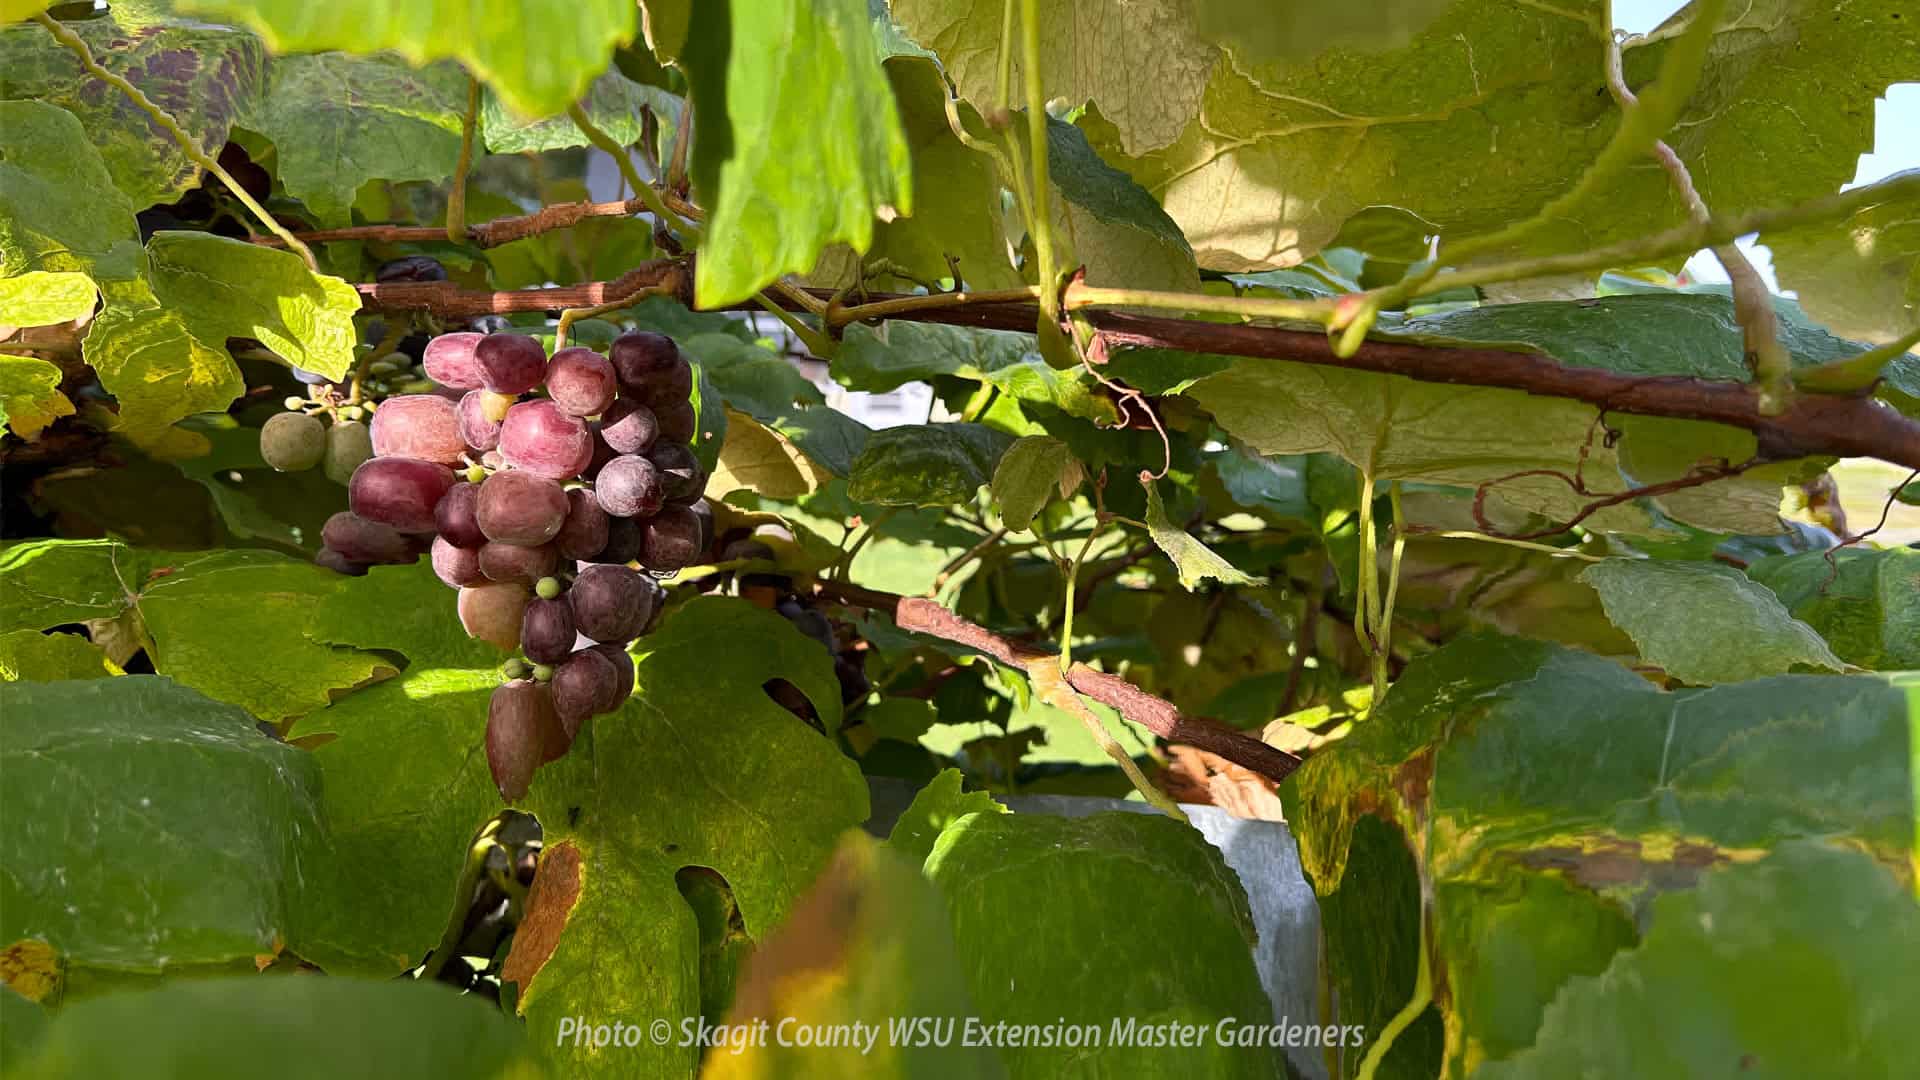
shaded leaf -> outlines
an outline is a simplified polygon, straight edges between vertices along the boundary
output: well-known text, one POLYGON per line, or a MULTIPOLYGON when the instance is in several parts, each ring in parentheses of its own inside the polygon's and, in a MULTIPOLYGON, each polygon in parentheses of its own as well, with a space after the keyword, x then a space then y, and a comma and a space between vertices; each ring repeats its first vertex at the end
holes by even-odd
MULTIPOLYGON (((0 101, 0 129, 7 131, 8 151, 0 163, 0 280, 44 272, 84 273, 96 281, 132 279, 142 267, 134 207, 114 185, 99 152, 92 147, 78 118, 63 109, 38 101, 0 101)), ((10 305, 2 322, 10 321, 18 309, 10 305)))
POLYGON ((1199 280, 1192 249, 1186 237, 1150 194, 1125 173, 1104 162, 1078 127, 1048 118, 1049 175, 1058 198, 1054 200, 1056 235, 1070 245, 1073 265, 1085 265, 1089 285, 1198 292, 1199 280))
POLYGON ((1078 464, 1065 443, 1049 436, 1028 436, 1015 441, 1000 459, 992 477, 992 491, 1004 524, 1013 531, 1027 530, 1034 518, 1056 494, 1065 499, 1069 493, 1059 490, 1070 470, 1078 470, 1078 464))
POLYGON ((1609 618, 1634 639, 1642 657, 1682 682, 1705 686, 1783 674, 1797 666, 1822 667, 1837 671, 1845 666, 1815 630, 1791 616, 1775 595, 1734 568, 1715 564, 1610 558, 1586 567, 1579 579, 1597 590, 1609 618))
MULTIPOLYGON (((1844 222, 1826 222, 1819 226, 1764 234, 1760 238, 1772 254, 1782 288, 1793 290, 1802 307, 1837 334, 1864 341, 1889 342, 1920 327, 1920 184, 1909 183, 1904 196, 1892 196, 1857 211, 1844 222)), ((1920 172, 1910 172, 1888 179, 1920 181, 1920 172)))
POLYGON ((853 464, 849 476, 848 495, 857 501, 889 505, 939 506, 971 499, 980 487, 990 481, 998 461, 1014 440, 1003 432, 975 423, 942 423, 888 428, 873 432, 853 464))
POLYGON ((1183 529, 1169 521, 1156 485, 1147 483, 1147 524, 1149 533, 1155 544, 1174 564, 1182 586, 1190 590, 1195 589, 1204 581, 1213 580, 1224 585, 1258 585, 1260 580, 1242 572, 1183 529))
MULTIPOLYGON (((680 99, 660 88, 633 81, 616 70, 605 70, 595 79, 579 102, 592 122, 622 147, 641 143, 643 129, 641 110, 650 107, 664 128, 670 130, 679 121, 680 99)), ((479 132, 487 148, 494 153, 535 152, 589 146, 587 138, 562 110, 543 119, 528 121, 514 115, 495 92, 489 91, 484 97, 479 119, 479 132)))
POLYGON ((1872 550, 1856 547, 1830 552, 1813 552, 1760 559, 1749 567, 1750 578, 1774 591, 1792 614, 1824 636, 1839 657, 1860 667, 1887 671, 1920 669, 1920 552, 1908 549, 1872 550))
POLYGON ((0 422, 20 438, 32 441, 50 422, 75 412, 71 402, 58 388, 63 379, 62 371, 51 362, 30 356, 0 354, 0 422))
POLYGON ((0 681, 54 682, 115 676, 125 673, 85 636, 69 633, 43 633, 32 629, 0 633, 0 681))
POLYGON ((971 813, 1010 813, 1008 809, 985 791, 962 792, 963 778, 958 769, 948 768, 941 771, 921 789, 896 821, 886 842, 889 847, 918 863, 924 862, 933 849, 938 838, 948 825, 971 813))

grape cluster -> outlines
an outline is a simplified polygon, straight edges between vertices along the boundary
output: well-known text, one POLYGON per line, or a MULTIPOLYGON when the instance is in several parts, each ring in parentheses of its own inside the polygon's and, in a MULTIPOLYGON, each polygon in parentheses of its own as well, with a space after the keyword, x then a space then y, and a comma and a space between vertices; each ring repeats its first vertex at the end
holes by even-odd
POLYGON ((459 590, 457 613, 468 635, 520 655, 503 666, 507 681, 491 695, 486 752, 496 785, 510 801, 524 794, 537 767, 565 755, 585 719, 616 709, 632 691, 634 672, 626 645, 651 629, 665 593, 648 571, 665 575, 696 562, 711 544, 712 513, 702 496, 707 478, 688 445, 695 434, 691 367, 673 339, 653 332, 631 332, 613 341, 606 356, 584 347, 563 348, 549 358, 537 339, 514 333, 455 332, 433 337, 423 352, 424 373, 439 387, 460 392, 396 395, 381 403, 369 426, 372 457, 356 467, 349 484, 349 510, 328 520, 318 561, 353 574, 374 563, 411 562, 425 549, 440 580, 459 590))

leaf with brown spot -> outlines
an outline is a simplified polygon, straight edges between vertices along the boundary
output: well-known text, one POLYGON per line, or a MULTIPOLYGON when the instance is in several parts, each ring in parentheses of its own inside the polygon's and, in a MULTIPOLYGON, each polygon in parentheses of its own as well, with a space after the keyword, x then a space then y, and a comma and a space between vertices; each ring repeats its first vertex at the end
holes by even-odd
POLYGON ((501 981, 517 984, 524 993, 550 958, 580 897, 583 871, 581 852, 577 844, 567 841, 545 848, 526 903, 526 909, 501 973, 501 981))

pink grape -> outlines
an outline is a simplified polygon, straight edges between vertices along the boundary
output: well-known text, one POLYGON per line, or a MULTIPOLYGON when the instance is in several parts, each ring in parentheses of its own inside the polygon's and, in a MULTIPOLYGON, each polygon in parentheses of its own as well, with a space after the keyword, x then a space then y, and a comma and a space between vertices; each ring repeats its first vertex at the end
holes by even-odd
POLYGON ((529 789, 534 773, 542 763, 564 754, 566 747, 561 737, 561 727, 553 709, 548 688, 531 680, 520 679, 506 683, 496 688, 491 695, 485 737, 486 754, 491 774, 502 797, 511 802, 523 797, 529 789))
POLYGON ((324 546, 315 554, 314 563, 319 566, 347 576, 365 576, 368 571, 368 564, 358 562, 348 559, 337 551, 324 546))
POLYGON ((610 519, 591 492, 583 487, 566 492, 568 504, 567 517, 554 539, 555 546, 562 558, 577 560, 590 559, 606 547, 610 519))
POLYGON ((687 444, 693 440, 697 432, 698 425, 696 412, 689 402, 682 400, 652 406, 658 425, 658 443, 687 444))
POLYGON ((457 611, 463 627, 469 636, 508 651, 517 649, 523 613, 532 596, 530 588, 522 583, 494 581, 461 588, 457 601, 457 611))
POLYGON ((590 464, 593 455, 592 434, 583 420, 562 412, 552 401, 529 401, 514 405, 508 412, 501 428, 499 449, 507 461, 516 468, 557 480, 575 477, 590 464))
POLYGON ((451 466, 458 463, 469 447, 461 434, 456 403, 431 393, 390 397, 379 405, 370 424, 372 442, 376 456, 417 458, 451 466))
POLYGON ((480 484, 475 509, 476 525, 488 540, 525 546, 543 545, 559 532, 568 514, 569 504, 566 492, 556 481, 519 469, 510 469, 491 474, 480 484))
POLYGON ((475 356, 475 348, 486 335, 470 332, 456 332, 438 335, 428 342, 422 354, 422 361, 427 377, 446 387, 458 389, 472 389, 484 385, 484 374, 475 356))
POLYGON ((667 506, 646 523, 641 561, 647 569, 665 572, 676 571, 694 563, 702 549, 701 539, 702 527, 699 518, 684 506, 667 506))
POLYGON ((497 393, 515 395, 531 390, 542 383, 546 370, 547 359, 544 349, 535 338, 515 333, 487 334, 474 348, 474 355, 482 374, 482 386, 497 393))
POLYGON ((415 561, 417 553, 410 538, 386 525, 361 518, 348 511, 332 514, 322 527, 322 545, 335 551, 348 560, 365 564, 406 564, 415 561))
POLYGON ((481 571, 489 579, 496 582, 508 582, 532 585, 544 577, 551 576, 558 565, 558 554, 550 544, 531 547, 495 542, 490 542, 479 549, 478 558, 481 571))
POLYGON ((651 410, 635 401, 623 398, 617 401, 602 414, 598 429, 599 436, 612 449, 621 453, 645 453, 654 445, 659 429, 658 421, 651 410))
POLYGON ((573 612, 576 629, 595 642, 625 642, 637 637, 652 615, 658 587, 650 579, 627 567, 608 564, 592 564, 580 571, 565 597, 573 612))
POLYGON ((653 463, 637 455, 623 455, 606 464, 595 478, 595 495, 603 509, 611 515, 622 518, 645 517, 657 512, 663 503, 665 494, 659 473, 653 463))
POLYGON ((436 530, 440 538, 459 548, 477 549, 490 539, 480 527, 477 516, 477 507, 481 485, 461 481, 455 484, 435 507, 436 530))
POLYGON ((545 383, 548 396, 561 411, 572 416, 583 417, 601 414, 615 401, 617 383, 612 365, 602 356, 588 348, 572 347, 559 350, 554 354, 547 368, 545 383))
POLYGON ((434 538, 430 558, 435 574, 446 584, 455 588, 483 585, 489 581, 479 568, 479 549, 458 547, 449 542, 444 536, 434 538))
POLYGON ((359 517, 384 524, 402 532, 431 534, 435 529, 434 508, 454 483, 453 473, 445 465, 406 457, 376 457, 365 462, 356 469, 349 483, 349 506, 359 517))
POLYGON ((463 395, 456 408, 460 434, 464 442, 475 450, 484 452, 495 450, 499 443, 501 423, 487 419, 485 412, 485 390, 472 390, 463 395))

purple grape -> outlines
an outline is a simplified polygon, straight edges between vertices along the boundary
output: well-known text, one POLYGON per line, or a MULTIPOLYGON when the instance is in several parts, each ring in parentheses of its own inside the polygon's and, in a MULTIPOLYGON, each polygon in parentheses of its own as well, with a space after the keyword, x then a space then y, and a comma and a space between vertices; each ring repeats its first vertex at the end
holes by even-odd
POLYGON ((588 465, 580 474, 582 479, 589 480, 595 479, 602 468, 609 462, 618 456, 618 452, 613 449, 599 436, 596 424, 593 442, 593 453, 588 465))
POLYGON ((454 402, 435 394, 413 394, 389 397, 376 409, 370 427, 375 456, 414 458, 451 466, 458 463, 468 448, 460 429, 457 406, 454 402))
POLYGON ((624 454, 646 453, 654 444, 658 433, 658 423, 653 412, 645 406, 630 399, 622 398, 609 407, 601 417, 598 428, 599 435, 611 449, 624 454))
POLYGON ((544 577, 551 576, 558 565, 558 554, 550 544, 531 547, 495 542, 490 542, 479 549, 478 558, 481 571, 491 581, 532 585, 544 577))
POLYGON ((638 559, 644 544, 644 527, 641 522, 628 518, 609 517, 608 522, 608 539, 600 552, 586 561, 597 563, 625 564, 638 559))
POLYGON ((634 455, 623 455, 605 465, 595 479, 595 495, 603 509, 611 515, 622 518, 645 517, 657 512, 663 503, 665 493, 656 467, 645 458, 634 455))
POLYGON ((469 390, 484 386, 484 374, 475 356, 476 347, 486 335, 470 332, 443 333, 426 343, 421 360, 428 378, 446 387, 469 390))
POLYGON ((488 541, 488 537, 478 524, 477 507, 481 485, 460 482, 455 484, 435 507, 436 531, 441 539, 458 548, 477 549, 488 541))
POLYGON ((590 716, 610 711, 618 705, 619 674, 614 661, 596 646, 574 652, 556 668, 551 683, 551 695, 555 711, 570 736, 577 733, 579 726, 590 716))
POLYGON ((361 518, 348 511, 332 514, 323 525, 322 534, 323 545, 337 552, 347 560, 365 564, 407 564, 416 560, 417 552, 410 538, 386 525, 361 518))
POLYGON ((575 477, 589 465, 593 456, 592 434, 584 420, 565 414, 551 401, 529 401, 514 405, 508 412, 500 430, 499 449, 507 461, 516 468, 557 480, 575 477))
POLYGON ((520 583, 494 581, 461 588, 457 600, 457 613, 468 636, 508 651, 517 649, 523 613, 532 596, 530 587, 520 583))
POLYGON ((556 481, 522 470, 510 469, 491 474, 479 486, 475 510, 477 527, 487 540, 524 546, 545 544, 559 532, 568 514, 569 504, 565 490, 556 481))
POLYGON ((641 556, 641 564, 651 570, 666 572, 676 571, 694 563, 702 551, 702 525, 697 515, 684 506, 667 506, 645 524, 643 550, 641 556))
POLYGON ((531 337, 514 332, 485 335, 474 347, 473 354, 482 376, 482 385, 497 393, 516 395, 532 390, 543 381, 547 364, 545 351, 538 341, 531 337))
POLYGON ((444 266, 434 257, 423 255, 410 255, 387 261, 376 270, 375 280, 380 283, 427 282, 447 280, 448 276, 444 266))
POLYGON ((702 552, 707 552, 714 544, 714 517, 711 505, 706 499, 701 498, 688 505, 688 510, 695 515, 701 525, 700 546, 702 552))
POLYGON ((592 564, 581 570, 565 597, 572 609, 577 630, 593 641, 603 643, 626 642, 639 635, 652 614, 658 586, 641 574, 622 565, 592 564))
POLYGON ((568 505, 567 517, 554 539, 555 546, 562 558, 574 560, 590 559, 604 549, 607 543, 610 519, 591 491, 584 488, 576 488, 566 493, 568 505))
POLYGON ((480 571, 478 549, 459 547, 449 542, 444 535, 433 539, 430 557, 435 574, 446 584, 456 588, 486 584, 490 580, 480 571))
POLYGON ((434 508, 454 483, 453 473, 445 465, 404 457, 377 457, 364 462, 353 473, 349 486, 349 506, 361 518, 387 525, 402 532, 429 533, 435 531, 434 508))
POLYGON ((485 396, 487 392, 482 390, 472 390, 465 393, 458 402, 456 411, 460 436, 466 444, 475 450, 484 452, 495 450, 500 442, 501 423, 487 419, 485 413, 485 396))
POLYGON ((613 662, 618 681, 604 707, 596 709, 596 713, 604 713, 616 710, 626 701, 633 691, 635 682, 635 667, 633 659, 626 651, 625 645, 620 643, 604 643, 593 646, 590 651, 598 652, 613 662))
POLYGON ((349 560, 339 552, 324 546, 315 554, 314 563, 319 566, 347 576, 364 576, 368 570, 367 564, 349 560))
POLYGON ((640 392, 663 375, 686 363, 676 342, 666 335, 650 331, 633 331, 617 337, 609 346, 608 356, 623 389, 631 389, 635 396, 645 396, 640 392))
POLYGON ((486 754, 491 774, 502 797, 511 802, 527 794, 534 773, 541 764, 559 755, 553 753, 560 729, 547 686, 521 678, 496 687, 491 696, 485 738, 486 754))
POLYGON ((688 444, 694 439, 698 427, 696 411, 688 401, 679 401, 663 404, 655 404, 651 406, 658 424, 657 444, 688 444))
POLYGON ((520 635, 521 650, 528 659, 536 663, 556 664, 566 659, 571 653, 577 636, 571 609, 566 600, 562 599, 536 599, 530 602, 524 613, 520 635))
POLYGON ((598 415, 607 409, 615 400, 617 384, 612 365, 604 358, 589 348, 571 347, 556 352, 548 365, 545 381, 547 395, 561 411, 575 417, 598 415))
POLYGON ((691 450, 683 443, 666 442, 656 446, 647 456, 659 475, 665 502, 686 503, 699 498, 704 488, 706 478, 691 450))

